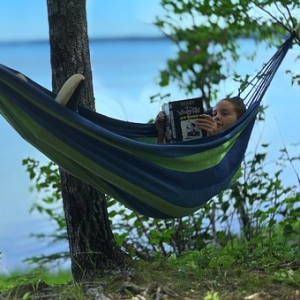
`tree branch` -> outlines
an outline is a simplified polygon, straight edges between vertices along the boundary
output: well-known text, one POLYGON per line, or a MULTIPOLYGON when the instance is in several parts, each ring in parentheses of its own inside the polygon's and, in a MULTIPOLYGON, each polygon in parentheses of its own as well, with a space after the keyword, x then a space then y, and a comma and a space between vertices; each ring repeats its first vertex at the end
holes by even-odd
POLYGON ((268 15, 277 23, 284 28, 289 32, 291 32, 291 29, 284 24, 280 21, 274 16, 263 7, 261 5, 257 4, 252 0, 249 1, 252 3, 268 15))
MULTIPOLYGON (((284 19, 285 19, 286 23, 289 24, 289 18, 288 20, 286 16, 279 7, 277 3, 274 3, 278 11, 282 14, 284 19)), ((293 23, 293 21, 290 15, 289 15, 291 19, 292 25, 293 23)), ((286 8, 288 8, 287 6, 286 8)), ((289 13, 289 10, 288 11, 289 13)))

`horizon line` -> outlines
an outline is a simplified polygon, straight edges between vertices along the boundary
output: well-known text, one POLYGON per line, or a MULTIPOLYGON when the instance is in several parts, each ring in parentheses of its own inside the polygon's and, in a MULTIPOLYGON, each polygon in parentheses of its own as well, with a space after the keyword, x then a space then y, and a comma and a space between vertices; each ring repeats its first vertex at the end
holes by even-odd
MULTIPOLYGON (((169 39, 166 36, 162 35, 153 35, 149 36, 135 35, 130 35, 128 36, 116 36, 108 37, 110 36, 104 37, 93 37, 89 38, 89 42, 101 42, 112 41, 110 42, 119 41, 133 41, 154 40, 165 40, 169 39)), ((45 43, 49 42, 49 39, 36 39, 28 40, 30 39, 26 40, 13 40, 1 41, 0 39, 0 45, 7 45, 26 44, 38 44, 45 43)))

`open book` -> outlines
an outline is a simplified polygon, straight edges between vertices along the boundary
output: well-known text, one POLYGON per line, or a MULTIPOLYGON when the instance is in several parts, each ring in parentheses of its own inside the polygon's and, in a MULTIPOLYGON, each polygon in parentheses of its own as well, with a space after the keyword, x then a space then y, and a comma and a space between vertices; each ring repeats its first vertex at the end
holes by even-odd
POLYGON ((204 114, 203 103, 202 98, 191 98, 193 99, 174 101, 167 103, 162 106, 162 110, 166 115, 166 128, 165 132, 166 138, 166 142, 172 143, 173 142, 184 141, 192 139, 199 138, 206 136, 206 131, 196 128, 195 124, 195 120, 199 118, 201 114, 204 114))

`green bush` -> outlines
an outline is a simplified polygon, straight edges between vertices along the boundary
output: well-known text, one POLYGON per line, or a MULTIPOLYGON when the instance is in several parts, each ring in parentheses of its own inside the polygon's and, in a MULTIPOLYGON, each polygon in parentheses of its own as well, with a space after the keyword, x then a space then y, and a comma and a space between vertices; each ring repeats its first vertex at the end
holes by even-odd
MULTIPOLYGON (((172 254, 179 255, 184 252, 204 249, 213 244, 220 250, 229 243, 234 247, 237 240, 242 244, 251 242, 260 245, 273 242, 277 238, 277 245, 280 241, 282 248, 287 245, 295 249, 300 248, 299 221, 300 200, 299 185, 284 187, 281 177, 288 163, 299 163, 299 157, 289 158, 285 155, 281 155, 272 167, 272 174, 266 170, 268 164, 266 164, 268 145, 263 145, 266 152, 254 154, 252 158, 244 161, 238 174, 228 189, 224 191, 212 199, 193 215, 181 218, 164 220, 149 218, 128 210, 114 199, 108 197, 108 207, 111 224, 117 242, 124 250, 134 257, 139 257, 145 259, 152 259, 155 252, 165 256, 172 254)), ((58 169, 52 162, 42 167, 36 160, 26 158, 23 162, 34 183, 33 190, 37 190, 43 197, 34 204, 33 209, 45 214, 57 223, 57 230, 50 236, 54 242, 66 238, 66 231, 60 194, 59 175, 58 169)), ((50 261, 68 258, 68 253, 57 253, 52 255, 32 258, 29 261, 44 263, 50 261)), ((39 237, 46 237, 42 232, 39 237)))

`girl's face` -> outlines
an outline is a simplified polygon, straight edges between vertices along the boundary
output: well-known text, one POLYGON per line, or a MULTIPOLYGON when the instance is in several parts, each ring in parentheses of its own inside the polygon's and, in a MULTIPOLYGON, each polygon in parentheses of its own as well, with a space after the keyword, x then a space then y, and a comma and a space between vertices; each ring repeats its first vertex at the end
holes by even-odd
POLYGON ((238 118, 234 105, 230 102, 225 100, 220 100, 216 105, 213 110, 213 117, 217 125, 218 132, 222 131, 228 128, 236 122, 238 118))

